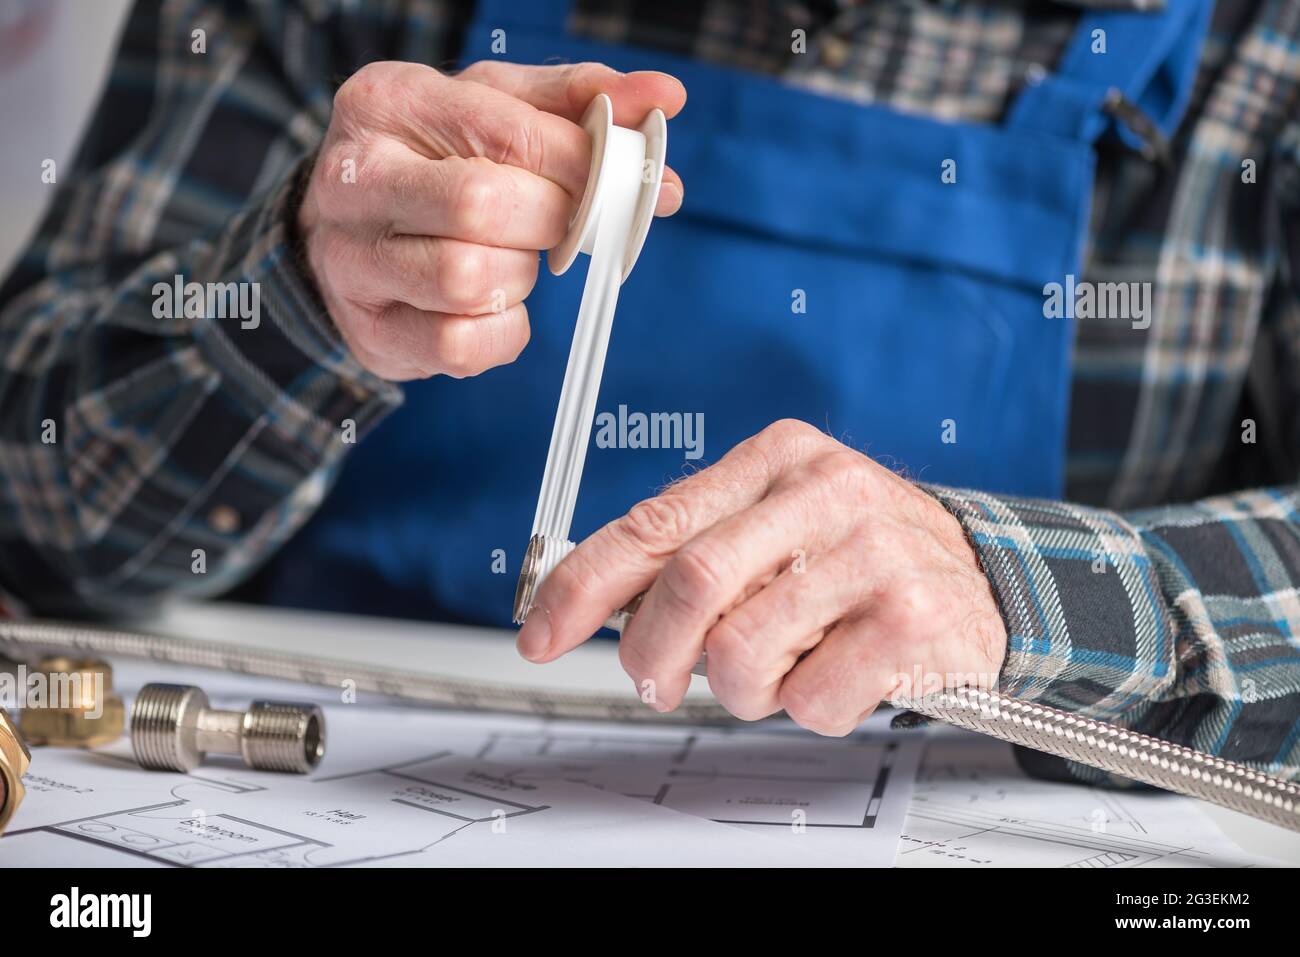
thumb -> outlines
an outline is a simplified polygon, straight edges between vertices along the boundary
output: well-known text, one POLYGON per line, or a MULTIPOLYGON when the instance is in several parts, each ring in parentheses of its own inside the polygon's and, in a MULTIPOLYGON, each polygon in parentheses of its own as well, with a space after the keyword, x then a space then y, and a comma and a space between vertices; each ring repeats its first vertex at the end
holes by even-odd
POLYGON ((459 74, 457 78, 487 85, 527 102, 537 108, 578 122, 593 98, 600 93, 607 94, 614 105, 614 124, 633 127, 640 124, 652 108, 659 107, 669 119, 680 111, 686 100, 686 90, 679 80, 665 73, 642 71, 624 74, 600 63, 585 63, 542 66, 524 65, 494 60, 483 60, 473 64, 459 74))
MULTIPOLYGON (((652 71, 641 71, 623 74, 605 65, 593 62, 543 66, 525 65, 495 60, 483 60, 473 64, 457 75, 457 79, 482 84, 513 96, 541 110, 578 122, 594 97, 600 93, 608 94, 613 105, 615 125, 638 127, 652 108, 658 107, 670 119, 678 114, 686 101, 686 90, 681 82, 668 74, 652 71)), ((664 169, 663 184, 656 209, 657 216, 671 215, 681 206, 684 190, 680 176, 670 167, 664 169)))

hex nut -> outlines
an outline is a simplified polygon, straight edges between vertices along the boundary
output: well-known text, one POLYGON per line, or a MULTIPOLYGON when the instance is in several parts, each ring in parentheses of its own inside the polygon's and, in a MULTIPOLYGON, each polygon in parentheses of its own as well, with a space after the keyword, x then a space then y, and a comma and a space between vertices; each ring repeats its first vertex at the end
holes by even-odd
POLYGON ((0 707, 0 832, 1 834, 26 794, 22 779, 30 764, 30 755, 17 729, 4 709, 0 707))

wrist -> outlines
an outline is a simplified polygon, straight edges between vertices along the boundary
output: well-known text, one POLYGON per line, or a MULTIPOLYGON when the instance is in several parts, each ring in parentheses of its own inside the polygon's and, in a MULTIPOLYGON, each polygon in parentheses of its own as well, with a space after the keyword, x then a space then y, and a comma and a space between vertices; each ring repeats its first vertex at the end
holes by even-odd
POLYGON ((918 483, 916 487, 923 493, 933 516, 933 525, 946 553, 958 558, 964 575, 957 576, 968 583, 961 598, 969 606, 976 626, 974 631, 982 645, 982 651, 988 664, 985 674, 989 683, 1001 686, 1008 653, 1009 633, 1008 620, 1002 605, 1002 597, 995 586, 995 582, 985 566, 982 552, 968 526, 953 509, 953 502, 944 494, 947 490, 918 483))

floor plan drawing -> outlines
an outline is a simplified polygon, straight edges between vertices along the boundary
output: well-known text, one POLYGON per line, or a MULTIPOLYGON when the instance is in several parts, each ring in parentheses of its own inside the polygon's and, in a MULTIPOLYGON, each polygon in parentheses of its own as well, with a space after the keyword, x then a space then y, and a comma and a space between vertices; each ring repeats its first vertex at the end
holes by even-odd
POLYGON ((937 727, 905 734, 888 730, 889 713, 882 711, 847 738, 820 738, 784 721, 721 727, 621 722, 592 722, 425 709, 378 703, 339 704, 338 692, 150 663, 151 677, 170 667, 170 681, 212 683, 216 707, 245 706, 250 698, 316 694, 327 715, 328 745, 324 761, 312 775, 301 777, 251 771, 234 759, 212 757, 190 775, 142 771, 125 741, 92 752, 34 748, 25 800, 0 843, 0 866, 76 864, 85 866, 312 867, 439 865, 891 865, 906 867, 1039 865, 1084 868, 1263 865, 1275 862, 1240 851, 1194 801, 1164 794, 1122 792, 1036 781, 1019 771, 1008 745, 980 735, 937 727))
MULTIPOLYGON (((488 864, 660 864, 815 865, 851 863, 855 857, 815 839, 798 839, 809 830, 789 824, 790 793, 819 816, 833 809, 828 796, 812 802, 817 784, 759 777, 754 771, 732 775, 720 756, 668 766, 661 758, 683 757, 681 734, 673 751, 660 740, 603 740, 594 752, 660 756, 638 768, 638 773, 683 778, 667 787, 686 797, 646 801, 565 777, 573 765, 552 760, 590 736, 557 731, 548 721, 522 728, 515 719, 337 708, 328 717, 351 743, 312 777, 277 775, 213 761, 189 775, 140 770, 122 742, 103 752, 40 749, 34 800, 26 802, 0 844, 0 865, 44 865, 77 860, 125 866, 225 867, 488 864), (706 819, 691 799, 707 779, 716 785, 705 802, 712 808, 728 808, 751 824, 785 824, 751 831, 706 819)), ((776 762, 771 743, 759 742, 741 764, 776 762)), ((896 846, 897 830, 877 833, 876 844, 896 846)))
POLYGON ((311 824, 293 830, 283 814, 285 783, 276 782, 274 809, 258 796, 273 790, 202 777, 173 789, 176 800, 51 824, 37 829, 49 835, 102 844, 136 856, 185 866, 337 866, 417 853, 426 848, 412 845, 412 836, 423 835, 432 846, 467 825, 486 823, 499 826, 518 816, 549 810, 546 804, 524 802, 535 786, 515 786, 480 767, 469 772, 446 751, 401 765, 286 785, 301 802, 295 809, 311 824), (350 857, 352 840, 336 845, 322 836, 331 827, 364 831, 367 854, 363 859, 350 857), (313 800, 318 794, 328 794, 332 809, 313 800), (240 814, 207 808, 238 808, 240 814), (239 814, 259 815, 258 821, 239 814), (280 826, 265 824, 274 819, 280 826))
POLYGON ((881 719, 844 738, 818 738, 789 725, 775 725, 764 730, 711 728, 663 729, 521 719, 480 721, 462 737, 447 737, 455 748, 510 768, 518 779, 561 776, 730 826, 771 833, 785 840, 843 850, 855 864, 891 865, 896 850, 878 836, 899 831, 924 743, 924 734, 890 732, 881 719))
POLYGON ((1229 867, 1272 863, 1247 855, 1228 840, 1191 799, 1151 791, 1119 791, 1027 779, 1017 768, 1009 746, 980 735, 944 731, 932 737, 902 833, 898 862, 899 867, 985 866, 1048 866, 1081 868, 1144 867, 1229 867))

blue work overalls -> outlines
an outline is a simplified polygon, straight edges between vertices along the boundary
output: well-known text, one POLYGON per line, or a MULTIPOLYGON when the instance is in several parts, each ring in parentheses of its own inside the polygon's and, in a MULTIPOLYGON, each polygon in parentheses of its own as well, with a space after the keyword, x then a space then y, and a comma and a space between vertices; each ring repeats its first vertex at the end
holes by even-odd
MULTIPOLYGON (((489 57, 494 30, 505 30, 506 58, 515 62, 600 61, 624 71, 656 68, 682 79, 690 100, 670 125, 668 160, 685 181, 685 206, 674 218, 656 221, 619 301, 597 412, 704 414, 702 466, 779 418, 798 417, 926 481, 1047 497, 1061 493, 1073 329, 1069 319, 1044 317, 1044 285, 1079 276, 1094 175, 1094 143, 1112 125, 1101 104, 1116 89, 1168 134, 1183 112, 1211 5, 1201 0, 1172 0, 1164 13, 1087 13, 1056 71, 1022 92, 1001 124, 945 123, 794 88, 776 79, 708 65, 665 53, 580 39, 566 33, 566 0, 484 0, 466 37, 466 60, 489 57), (1103 29, 1105 53, 1092 52, 1103 29)), ((405 385, 406 403, 353 450, 330 497, 264 573, 268 600, 291 605, 500 624, 508 624, 518 566, 528 539, 587 260, 561 278, 543 273, 528 302, 533 340, 517 362, 463 382, 443 377, 405 385)), ((571 537, 578 541, 683 473, 689 450, 601 447, 590 444, 571 537)))

